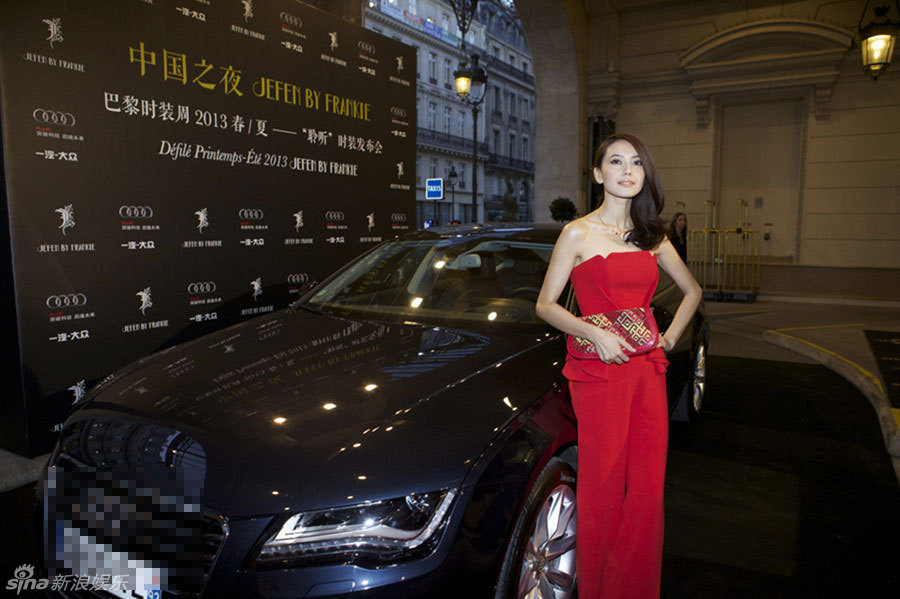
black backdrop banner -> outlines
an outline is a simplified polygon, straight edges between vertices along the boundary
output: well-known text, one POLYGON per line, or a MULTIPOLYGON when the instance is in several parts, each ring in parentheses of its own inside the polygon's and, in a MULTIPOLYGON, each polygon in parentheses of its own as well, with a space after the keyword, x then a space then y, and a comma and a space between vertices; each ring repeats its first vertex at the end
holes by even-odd
POLYGON ((291 0, 117 0, 113 1, 5 0, 0 5, 0 97, 18 339, 22 365, 21 384, 27 424, 27 451, 33 455, 47 451, 66 412, 90 384, 128 363, 168 345, 286 306, 307 280, 318 279, 375 244, 410 227, 414 221, 415 133, 415 51, 410 47, 291 0))

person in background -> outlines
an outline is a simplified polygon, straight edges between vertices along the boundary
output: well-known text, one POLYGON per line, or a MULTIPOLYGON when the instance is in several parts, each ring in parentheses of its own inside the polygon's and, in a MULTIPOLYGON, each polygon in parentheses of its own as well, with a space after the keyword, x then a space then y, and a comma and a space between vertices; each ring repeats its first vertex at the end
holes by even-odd
POLYGON ((677 253, 684 263, 687 263, 686 247, 687 231, 688 233, 686 214, 682 212, 677 212, 674 216, 668 228, 667 235, 677 253))

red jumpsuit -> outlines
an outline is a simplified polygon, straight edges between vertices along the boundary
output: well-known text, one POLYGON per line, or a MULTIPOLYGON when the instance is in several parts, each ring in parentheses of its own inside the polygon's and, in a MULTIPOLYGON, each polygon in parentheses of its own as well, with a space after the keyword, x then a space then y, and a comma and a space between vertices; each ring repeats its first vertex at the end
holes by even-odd
MULTIPOLYGON (((646 355, 632 357, 623 365, 567 357, 564 373, 569 380, 573 405, 578 421, 577 538, 576 570, 579 596, 583 599, 608 598, 659 598, 663 539, 663 494, 668 435, 668 412, 666 396, 665 370, 668 363, 662 350, 656 349, 646 355)), ((582 315, 640 306, 648 307, 658 280, 656 257, 648 251, 631 251, 593 257, 572 268, 571 279, 582 315)))

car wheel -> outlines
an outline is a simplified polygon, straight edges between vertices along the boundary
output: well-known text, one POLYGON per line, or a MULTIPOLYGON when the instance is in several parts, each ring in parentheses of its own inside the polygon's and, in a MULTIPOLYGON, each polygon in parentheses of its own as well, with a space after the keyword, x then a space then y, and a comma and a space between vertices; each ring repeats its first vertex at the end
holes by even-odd
POLYGON ((674 417, 676 421, 694 422, 699 418, 702 408, 705 391, 706 365, 706 342, 701 339, 694 353, 693 362, 693 372, 691 377, 685 385, 677 402, 674 417))
POLYGON ((553 458, 539 475, 527 498, 518 518, 508 545, 496 592, 495 599, 566 599, 571 598, 575 584, 576 501, 575 471, 570 465, 558 458, 553 458))

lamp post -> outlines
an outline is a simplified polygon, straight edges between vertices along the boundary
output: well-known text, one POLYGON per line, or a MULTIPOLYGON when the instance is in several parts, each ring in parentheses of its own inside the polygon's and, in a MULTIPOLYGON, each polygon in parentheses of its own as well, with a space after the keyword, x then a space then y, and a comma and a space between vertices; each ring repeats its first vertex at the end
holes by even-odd
MULTIPOLYGON (((876 80, 887 68, 890 63, 897 35, 900 30, 900 22, 896 22, 887 17, 892 7, 888 4, 874 7, 875 18, 863 27, 870 0, 867 0, 859 23, 863 68, 876 80)), ((894 7, 900 19, 900 4, 898 0, 894 0, 894 7)))
POLYGON ((487 75, 485 71, 479 64, 479 54, 472 54, 469 65, 461 62, 458 70, 454 74, 457 94, 464 104, 472 108, 473 120, 473 162, 472 185, 472 222, 478 222, 477 177, 478 142, 478 118, 479 108, 484 99, 487 87, 487 75))
POLYGON ((455 166, 452 166, 448 175, 451 193, 451 220, 454 220, 454 215, 453 215, 455 204, 455 188, 459 175, 457 171, 455 170, 455 166))

